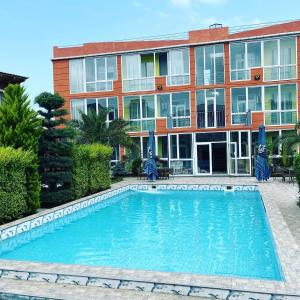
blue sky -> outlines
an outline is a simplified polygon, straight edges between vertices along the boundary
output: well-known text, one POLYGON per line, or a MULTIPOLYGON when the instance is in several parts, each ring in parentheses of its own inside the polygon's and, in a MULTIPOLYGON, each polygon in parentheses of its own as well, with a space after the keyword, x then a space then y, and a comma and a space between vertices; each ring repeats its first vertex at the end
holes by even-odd
POLYGON ((170 0, 67 0, 0 0, 0 26, 1 30, 0 51, 0 71, 15 73, 29 77, 25 84, 32 99, 43 91, 53 91, 52 78, 52 46, 57 45, 70 45, 88 42, 117 40, 140 37, 182 32, 194 29, 206 28, 211 24, 217 22, 229 26, 233 26, 256 23, 295 19, 300 18, 300 0, 286 0, 282 1, 270 0, 170 0))

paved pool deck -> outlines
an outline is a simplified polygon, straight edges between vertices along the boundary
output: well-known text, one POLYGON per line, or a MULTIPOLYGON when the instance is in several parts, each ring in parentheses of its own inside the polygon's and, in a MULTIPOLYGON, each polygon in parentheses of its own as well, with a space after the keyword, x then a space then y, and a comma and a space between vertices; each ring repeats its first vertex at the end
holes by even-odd
MULTIPOLYGON (((285 276, 286 282, 279 282, 259 280, 251 280, 226 277, 217 279, 207 276, 186 275, 176 278, 178 274, 164 275, 157 273, 155 277, 168 283, 173 283, 177 281, 182 284, 213 286, 230 290, 235 287, 239 290, 242 286, 246 290, 283 294, 296 295, 287 297, 275 296, 273 300, 286 299, 300 299, 300 264, 300 209, 297 205, 298 197, 298 185, 272 179, 266 183, 259 183, 252 177, 177 177, 168 180, 156 181, 155 184, 196 184, 203 185, 207 184, 224 185, 258 185, 265 204, 281 263, 285 276)), ((132 291, 125 289, 108 289, 92 286, 73 286, 62 283, 58 284, 33 281, 17 280, 1 276, 0 281, 0 292, 27 295, 30 300, 29 296, 60 299, 183 299, 191 299, 191 297, 172 295, 161 293, 152 293, 132 291)), ((23 262, 0 260, 0 269, 26 270, 29 265, 23 262)), ((112 185, 112 190, 131 184, 150 184, 146 181, 129 178, 121 182, 112 185)), ((124 275, 138 281, 141 277, 151 280, 149 273, 141 271, 131 271, 124 275)), ((232 295, 227 299, 250 299, 246 293, 232 295)), ((85 269, 73 266, 68 273, 72 273, 85 269)), ((36 266, 40 264, 31 264, 32 270, 42 270, 43 266, 36 266)), ((107 275, 113 270, 103 269, 99 273, 107 275)), ((270 299, 258 293, 256 299, 270 299)), ((53 265, 48 268, 53 270, 57 267, 53 265)), ((11 224, 19 224, 19 220, 11 224)), ((4 230, 8 225, 0 227, 4 230)), ((43 215, 45 211, 36 215, 43 215)), ((63 269, 67 272, 68 266, 63 269)), ((198 295, 197 299, 202 299, 198 295)), ((32 216, 26 219, 30 220, 32 216)))

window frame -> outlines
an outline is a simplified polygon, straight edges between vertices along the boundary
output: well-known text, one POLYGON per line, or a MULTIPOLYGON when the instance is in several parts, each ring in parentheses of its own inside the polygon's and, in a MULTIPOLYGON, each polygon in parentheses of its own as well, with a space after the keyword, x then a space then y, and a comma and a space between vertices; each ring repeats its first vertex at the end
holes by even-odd
POLYGON ((195 86, 202 86, 215 85, 219 85, 225 84, 225 78, 226 74, 225 69, 225 56, 224 43, 218 43, 220 44, 206 45, 202 46, 198 46, 194 47, 195 65, 195 86), (214 82, 209 84, 205 84, 205 67, 206 63, 205 62, 205 48, 209 46, 213 46, 214 50, 214 82), (217 45, 222 45, 223 47, 223 83, 216 83, 216 51, 215 49, 217 45), (203 84, 197 84, 197 76, 198 72, 197 67, 197 57, 196 52, 198 51, 195 49, 203 47, 203 84))
POLYGON ((290 113, 296 112, 296 120, 298 120, 298 84, 296 83, 284 83, 280 84, 276 84, 266 85, 262 87, 263 89, 263 93, 264 105, 265 105, 265 87, 277 87, 278 93, 278 103, 279 109, 275 110, 267 110, 266 111, 265 106, 263 108, 264 108, 263 113, 264 111, 264 125, 267 126, 279 126, 292 125, 296 125, 293 123, 282 123, 282 118, 281 113, 286 112, 292 112, 290 113), (281 97, 281 86, 283 86, 284 85, 295 85, 296 89, 295 88, 296 102, 296 108, 294 109, 282 110, 281 108, 282 104, 281 97), (281 121, 277 124, 266 124, 266 113, 279 113, 279 119, 281 121))

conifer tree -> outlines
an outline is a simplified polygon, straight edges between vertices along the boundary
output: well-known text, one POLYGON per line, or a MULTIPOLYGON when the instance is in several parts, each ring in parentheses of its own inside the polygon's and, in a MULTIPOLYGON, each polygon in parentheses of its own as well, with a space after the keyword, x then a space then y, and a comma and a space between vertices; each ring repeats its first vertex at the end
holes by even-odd
POLYGON ((33 156, 33 163, 27 171, 27 195, 26 197, 27 213, 33 212, 39 207, 40 199, 40 183, 38 171, 38 158, 37 154, 38 148, 38 141, 42 131, 41 125, 42 121, 37 112, 32 109, 25 88, 17 84, 9 84, 4 90, 3 98, 0 107, 0 145, 5 146, 9 146, 18 149, 20 148, 31 152, 33 156))
POLYGON ((64 116, 68 113, 63 107, 65 100, 58 94, 53 94, 45 92, 36 97, 36 103, 38 103, 41 108, 38 113, 43 117, 43 124, 44 130, 39 141, 39 152, 40 168, 39 168, 42 184, 41 202, 43 207, 52 207, 72 200, 71 184, 72 180, 72 175, 71 170, 72 166, 71 153, 72 144, 70 140, 72 136, 72 131, 64 126, 65 122, 64 116))

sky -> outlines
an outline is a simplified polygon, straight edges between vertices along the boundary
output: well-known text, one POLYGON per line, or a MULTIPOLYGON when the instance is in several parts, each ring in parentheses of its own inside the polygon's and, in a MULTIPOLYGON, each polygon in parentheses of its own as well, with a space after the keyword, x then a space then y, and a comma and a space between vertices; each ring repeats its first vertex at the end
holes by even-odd
POLYGON ((300 0, 177 0, 41 0, 0 0, 0 26, 1 30, 0 47, 0 71, 21 75, 29 77, 25 85, 32 101, 40 93, 44 91, 53 92, 52 65, 51 61, 53 46, 64 46, 81 44, 86 42, 109 41, 185 32, 190 30, 206 28, 213 23, 221 23, 225 26, 235 26, 277 21, 300 19, 300 0))

